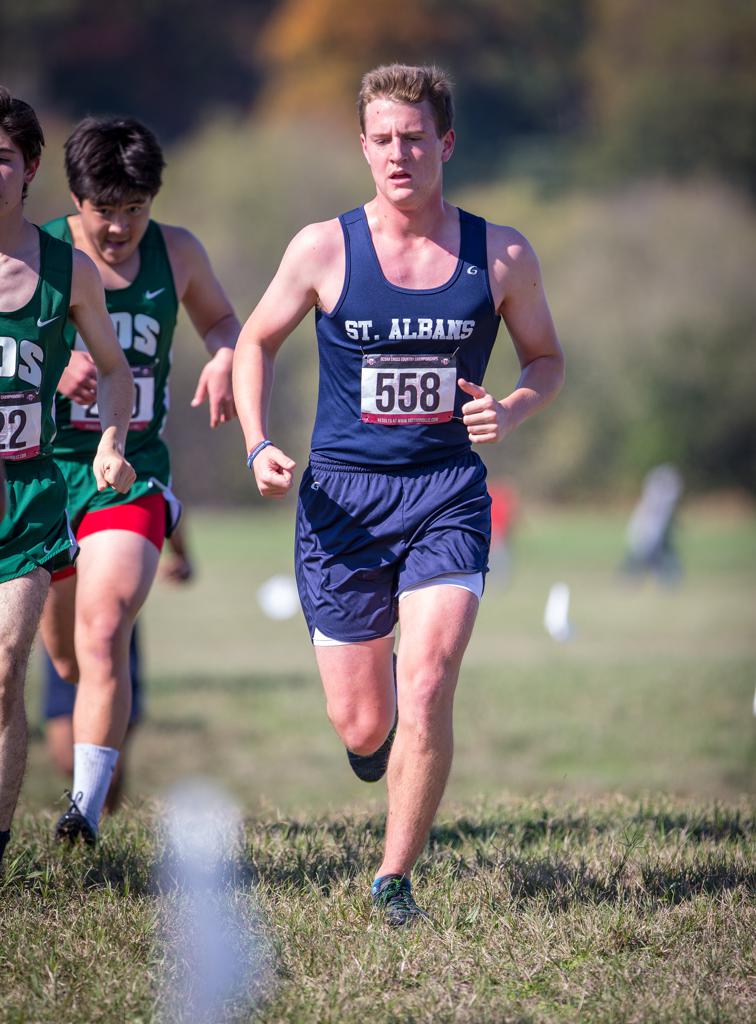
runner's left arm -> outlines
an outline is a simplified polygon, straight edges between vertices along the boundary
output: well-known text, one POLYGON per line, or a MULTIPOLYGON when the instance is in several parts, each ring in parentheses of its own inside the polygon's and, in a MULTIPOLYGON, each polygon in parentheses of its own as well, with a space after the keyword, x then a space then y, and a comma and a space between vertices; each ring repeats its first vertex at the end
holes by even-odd
POLYGON ((236 417, 231 378, 233 352, 240 330, 240 323, 229 300, 216 276, 204 247, 192 233, 182 228, 162 226, 170 257, 180 299, 211 357, 201 372, 191 405, 195 408, 208 399, 211 429, 236 417))
POLYGON ((521 367, 521 373, 514 390, 503 399, 497 400, 479 384, 459 378, 459 386, 473 399, 462 407, 463 419, 472 443, 493 443, 501 440, 530 416, 551 402, 561 388, 564 378, 564 357, 556 332, 546 298, 538 259, 528 240, 514 229, 489 225, 488 242, 491 286, 497 310, 506 323, 521 367))
POLYGON ((110 486, 120 493, 127 493, 135 479, 134 470, 125 457, 125 444, 134 398, 133 378, 106 308, 103 286, 95 265, 82 251, 74 250, 70 311, 70 317, 83 339, 96 365, 98 374, 98 403, 103 432, 93 464, 93 469, 100 491, 110 486))

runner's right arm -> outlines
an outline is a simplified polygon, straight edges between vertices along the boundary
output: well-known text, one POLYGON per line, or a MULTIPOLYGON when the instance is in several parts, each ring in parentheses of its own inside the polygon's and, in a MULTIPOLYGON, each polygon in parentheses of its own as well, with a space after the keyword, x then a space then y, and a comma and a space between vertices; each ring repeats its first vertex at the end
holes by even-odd
MULTIPOLYGON (((267 417, 273 381, 273 363, 281 345, 318 301, 318 276, 328 262, 330 241, 333 231, 323 224, 313 224, 302 230, 289 244, 276 274, 262 298, 242 329, 235 351, 233 366, 234 399, 249 452, 267 436, 267 417)), ((295 463, 279 449, 272 445, 263 449, 255 459, 252 467, 259 491, 265 497, 282 498, 291 488, 295 463)))
POLYGON ((5 472, 3 460, 0 460, 0 522, 3 518, 6 510, 6 495, 5 472))
POLYGON ((99 491, 111 486, 120 493, 127 493, 135 479, 134 470, 124 455, 126 439, 134 398, 133 378, 106 307, 103 287, 98 272, 90 258, 74 248, 70 317, 83 339, 96 365, 98 373, 97 399, 103 432, 94 461, 93 467, 99 491))

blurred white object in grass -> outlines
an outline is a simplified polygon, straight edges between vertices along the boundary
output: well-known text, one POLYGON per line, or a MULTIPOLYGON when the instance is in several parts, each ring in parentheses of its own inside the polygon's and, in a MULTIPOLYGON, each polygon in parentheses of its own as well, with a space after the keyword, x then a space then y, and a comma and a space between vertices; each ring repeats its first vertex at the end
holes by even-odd
POLYGON ((235 886, 241 828, 240 812, 223 790, 206 780, 199 779, 183 783, 170 792, 166 820, 168 854, 161 873, 161 885, 166 893, 164 904, 165 971, 162 1020, 167 1023, 216 1024, 227 1019, 228 1013, 253 1004, 255 990, 263 984, 263 959, 258 934, 250 916, 250 892, 235 886))
POLYGON ((568 585, 563 582, 557 582, 552 585, 549 592, 544 613, 544 628, 555 641, 562 643, 567 641, 572 637, 574 632, 569 620, 570 590, 568 585))
POLYGON ((273 620, 282 621, 293 617, 299 609, 299 599, 295 581, 292 577, 278 573, 262 584, 257 592, 257 600, 264 614, 273 620))

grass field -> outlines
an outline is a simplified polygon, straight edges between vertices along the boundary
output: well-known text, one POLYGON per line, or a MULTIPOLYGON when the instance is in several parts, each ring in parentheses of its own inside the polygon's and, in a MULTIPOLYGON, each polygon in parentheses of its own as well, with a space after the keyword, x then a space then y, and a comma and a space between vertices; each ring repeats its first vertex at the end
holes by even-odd
POLYGON ((754 976, 754 736, 756 529, 752 520, 728 510, 690 512, 679 535, 687 575, 679 589, 627 585, 618 578, 625 516, 600 509, 532 511, 520 523, 509 586, 492 577, 462 674, 457 704, 455 764, 446 802, 416 878, 417 897, 433 911, 434 927, 423 934, 390 934, 371 919, 365 891, 380 851, 382 786, 363 787, 352 776, 327 720, 302 620, 278 624, 263 618, 254 598, 261 581, 290 567, 290 522, 284 518, 199 514, 189 524, 200 571, 195 585, 183 591, 157 586, 145 615, 149 716, 135 737, 129 811, 106 824, 98 851, 67 855, 51 847, 49 835, 63 785, 47 769, 37 714, 38 672, 31 672, 28 701, 34 730, 29 769, 4 878, 0 877, 0 1021, 146 1021, 155 1019, 161 972, 168 962, 158 926, 178 897, 157 882, 164 853, 157 797, 186 774, 208 774, 230 789, 246 815, 243 846, 234 856, 227 879, 240 913, 258 921, 261 969, 253 988, 258 1010, 243 1000, 228 1009, 228 1019, 272 1021, 744 1021, 756 1015, 754 976), (541 618, 548 588, 556 579, 570 583, 575 639, 559 647, 544 633, 541 618))

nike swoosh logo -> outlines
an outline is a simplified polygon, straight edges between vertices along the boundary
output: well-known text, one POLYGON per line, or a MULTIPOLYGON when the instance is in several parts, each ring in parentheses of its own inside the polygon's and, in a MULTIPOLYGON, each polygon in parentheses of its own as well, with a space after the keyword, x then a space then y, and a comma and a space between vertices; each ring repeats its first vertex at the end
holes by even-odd
POLYGON ((52 318, 45 320, 38 318, 37 323, 38 328, 42 328, 48 325, 61 317, 59 315, 52 318))
POLYGON ((148 291, 150 290, 145 291, 145 300, 152 300, 163 292, 165 291, 165 287, 164 287, 154 291, 148 291))

